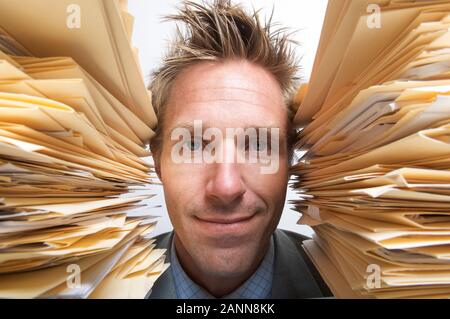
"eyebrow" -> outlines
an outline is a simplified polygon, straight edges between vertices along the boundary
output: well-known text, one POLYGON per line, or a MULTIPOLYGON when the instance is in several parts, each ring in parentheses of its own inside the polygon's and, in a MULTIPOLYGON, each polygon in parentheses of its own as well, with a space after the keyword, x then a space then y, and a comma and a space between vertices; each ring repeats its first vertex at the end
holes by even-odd
MULTIPOLYGON (((247 125, 243 127, 244 131, 250 128, 252 128, 256 130, 258 135, 258 129, 261 129, 266 128, 267 130, 267 136, 271 139, 272 134, 271 129, 279 129, 279 141, 283 141, 287 140, 287 129, 282 129, 279 127, 275 125, 261 126, 247 125)), ((172 131, 177 128, 184 128, 188 130, 190 132, 191 136, 194 135, 194 128, 193 123, 187 122, 182 122, 184 123, 179 123, 170 128, 171 129, 166 132, 167 136, 170 136, 172 131)), ((203 138, 204 131, 209 128, 212 127, 203 121, 202 128, 202 136, 203 138)))

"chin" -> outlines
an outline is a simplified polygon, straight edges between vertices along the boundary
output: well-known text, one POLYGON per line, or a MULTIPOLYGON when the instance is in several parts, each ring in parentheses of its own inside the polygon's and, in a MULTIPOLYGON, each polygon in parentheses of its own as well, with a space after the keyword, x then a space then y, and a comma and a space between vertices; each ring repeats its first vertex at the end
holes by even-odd
POLYGON ((225 248, 209 248, 214 250, 205 254, 202 259, 204 260, 203 269, 209 273, 226 277, 239 276, 246 273, 252 265, 253 262, 257 256, 255 256, 256 249, 251 245, 246 245, 243 247, 241 242, 241 247, 225 248))

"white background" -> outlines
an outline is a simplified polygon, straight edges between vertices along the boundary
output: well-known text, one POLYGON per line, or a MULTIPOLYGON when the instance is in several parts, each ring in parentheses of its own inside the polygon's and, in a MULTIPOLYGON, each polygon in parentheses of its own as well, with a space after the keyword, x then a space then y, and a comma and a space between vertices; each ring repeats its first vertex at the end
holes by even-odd
MULTIPOLYGON (((242 0, 238 2, 250 8, 261 9, 262 16, 269 16, 274 8, 274 21, 279 22, 282 26, 297 30, 295 38, 300 44, 297 48, 301 61, 302 70, 300 75, 306 82, 310 75, 319 39, 327 2, 326 0, 242 0)), ((139 50, 140 63, 147 84, 149 80, 151 71, 159 67, 165 52, 167 43, 174 33, 174 24, 170 22, 162 22, 162 18, 166 15, 175 13, 180 0, 129 0, 129 11, 135 16, 135 22, 133 36, 133 43, 139 50)), ((161 233, 170 231, 172 227, 165 206, 162 187, 153 185, 151 190, 158 195, 150 201, 153 205, 161 205, 160 209, 155 207, 153 214, 162 216, 154 233, 155 236, 161 233)), ((306 226, 296 225, 300 215, 296 212, 290 209, 290 205, 286 203, 279 226, 279 228, 291 230, 308 235, 312 235, 312 230, 306 226)), ((296 197, 294 192, 287 190, 287 201, 296 197)))

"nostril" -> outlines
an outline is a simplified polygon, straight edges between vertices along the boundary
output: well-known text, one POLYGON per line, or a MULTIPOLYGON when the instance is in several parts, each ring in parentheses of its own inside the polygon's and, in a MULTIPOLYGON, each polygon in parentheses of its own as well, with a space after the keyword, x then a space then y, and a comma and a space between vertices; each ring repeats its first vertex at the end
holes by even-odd
POLYGON ((211 178, 208 182, 206 189, 206 195, 222 204, 231 204, 237 200, 242 197, 245 192, 245 186, 239 174, 235 173, 235 172, 231 174, 230 169, 226 172, 220 172, 211 178))
POLYGON ((221 183, 217 183, 211 187, 210 191, 206 191, 208 196, 216 198, 225 203, 231 203, 242 196, 245 192, 245 188, 240 185, 233 185, 221 183))

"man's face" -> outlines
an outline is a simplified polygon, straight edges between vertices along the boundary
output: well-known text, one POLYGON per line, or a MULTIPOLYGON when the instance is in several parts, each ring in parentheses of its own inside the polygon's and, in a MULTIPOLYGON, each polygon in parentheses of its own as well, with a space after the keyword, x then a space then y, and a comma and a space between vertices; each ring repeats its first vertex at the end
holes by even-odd
POLYGON ((288 178, 286 139, 287 114, 283 101, 281 89, 273 77, 261 67, 244 61, 203 62, 190 67, 179 75, 173 85, 170 97, 166 107, 159 163, 160 177, 164 187, 165 198, 170 218, 183 249, 202 272, 215 276, 238 276, 247 272, 252 265, 264 255, 267 244, 278 223, 283 209, 288 178), (227 139, 226 128, 279 128, 279 169, 271 174, 261 174, 262 163, 241 163, 231 160, 237 153, 237 144, 235 139, 227 139), (216 163, 178 163, 173 160, 172 149, 179 140, 171 140, 171 134, 175 128, 194 126, 194 121, 202 120, 203 131, 209 128, 218 128, 223 134, 223 142, 220 149, 223 153, 224 162, 216 163))

